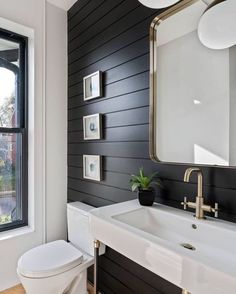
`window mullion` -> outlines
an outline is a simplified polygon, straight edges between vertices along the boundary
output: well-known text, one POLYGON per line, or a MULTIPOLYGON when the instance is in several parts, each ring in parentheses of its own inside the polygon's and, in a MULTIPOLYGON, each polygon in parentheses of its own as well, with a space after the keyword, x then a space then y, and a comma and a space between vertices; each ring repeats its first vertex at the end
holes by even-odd
POLYGON ((0 127, 0 133, 23 133, 24 131, 24 129, 22 128, 6 128, 0 127))

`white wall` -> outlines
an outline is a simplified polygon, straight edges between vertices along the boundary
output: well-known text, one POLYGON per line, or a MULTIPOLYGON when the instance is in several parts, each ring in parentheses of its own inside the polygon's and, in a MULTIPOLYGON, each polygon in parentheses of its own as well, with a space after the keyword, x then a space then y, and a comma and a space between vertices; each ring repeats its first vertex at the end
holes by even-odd
POLYGON ((66 213, 67 191, 67 104, 67 12, 51 4, 47 3, 46 22, 46 40, 47 44, 46 51, 46 123, 46 179, 47 217, 47 241, 66 238, 66 213))
POLYGON ((67 11, 68 10, 72 7, 75 2, 77 2, 77 0, 47 0, 47 1, 56 6, 67 11))
POLYGON ((31 248, 48 240, 56 239, 65 237, 65 226, 66 222, 65 215, 66 187, 66 93, 66 32, 66 14, 53 6, 47 7, 48 24, 47 33, 48 46, 46 51, 45 40, 46 10, 45 0, 0 0, 0 17, 4 18, 33 29, 35 45, 35 51, 31 50, 31 58, 34 58, 34 62, 30 62, 30 83, 31 90, 35 82, 34 92, 29 95, 30 110, 29 137, 30 142, 29 151, 30 170, 29 173, 29 204, 30 208, 29 217, 29 228, 20 229, 3 233, 0 233, 0 291, 19 283, 16 273, 16 269, 17 261, 21 254, 31 248), (58 27, 53 24, 54 20, 58 27))

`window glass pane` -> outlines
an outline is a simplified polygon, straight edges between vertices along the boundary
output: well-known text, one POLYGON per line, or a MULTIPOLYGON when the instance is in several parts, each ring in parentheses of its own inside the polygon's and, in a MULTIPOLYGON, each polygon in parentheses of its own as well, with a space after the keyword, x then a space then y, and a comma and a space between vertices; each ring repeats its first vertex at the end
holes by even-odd
POLYGON ((0 225, 10 223, 14 221, 22 219, 21 212, 21 183, 20 179, 21 169, 21 134, 6 134, 0 133, 0 225))
POLYGON ((16 105, 20 102, 18 100, 19 92, 19 47, 19 43, 9 41, 2 38, 0 38, 0 127, 19 127, 19 112, 16 110, 20 108, 16 105))

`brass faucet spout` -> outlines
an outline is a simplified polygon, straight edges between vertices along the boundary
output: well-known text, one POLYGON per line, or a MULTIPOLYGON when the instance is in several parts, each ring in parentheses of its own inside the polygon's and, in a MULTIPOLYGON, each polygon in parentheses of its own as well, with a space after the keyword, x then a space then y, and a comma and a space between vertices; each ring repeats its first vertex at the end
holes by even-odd
POLYGON ((195 214, 196 218, 200 219, 204 219, 204 211, 210 212, 214 212, 216 218, 218 215, 218 205, 216 202, 215 207, 215 208, 210 207, 212 206, 206 205, 204 204, 203 191, 203 176, 202 171, 198 168, 192 167, 194 168, 189 168, 185 171, 184 178, 184 182, 188 182, 190 181, 190 177, 193 172, 197 172, 197 191, 196 202, 189 202, 187 201, 187 197, 184 198, 184 202, 180 203, 184 206, 184 209, 187 209, 187 207, 194 208, 195 210, 195 214))
POLYGON ((202 193, 203 187, 203 176, 202 171, 198 168, 189 168, 185 171, 184 178, 184 182, 188 182, 190 181, 190 177, 193 172, 196 172, 197 173, 198 181, 198 193, 197 197, 203 197, 203 191, 202 193))

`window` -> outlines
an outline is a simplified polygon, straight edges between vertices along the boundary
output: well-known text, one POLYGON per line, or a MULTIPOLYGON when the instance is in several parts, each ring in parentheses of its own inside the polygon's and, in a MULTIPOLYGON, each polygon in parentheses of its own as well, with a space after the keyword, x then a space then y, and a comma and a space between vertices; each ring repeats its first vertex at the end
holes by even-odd
POLYGON ((5 30, 0 29, 0 231, 7 230, 26 225, 28 220, 28 199, 27 190, 28 184, 27 180, 28 176, 27 173, 28 168, 27 157, 27 77, 27 38, 5 30))

